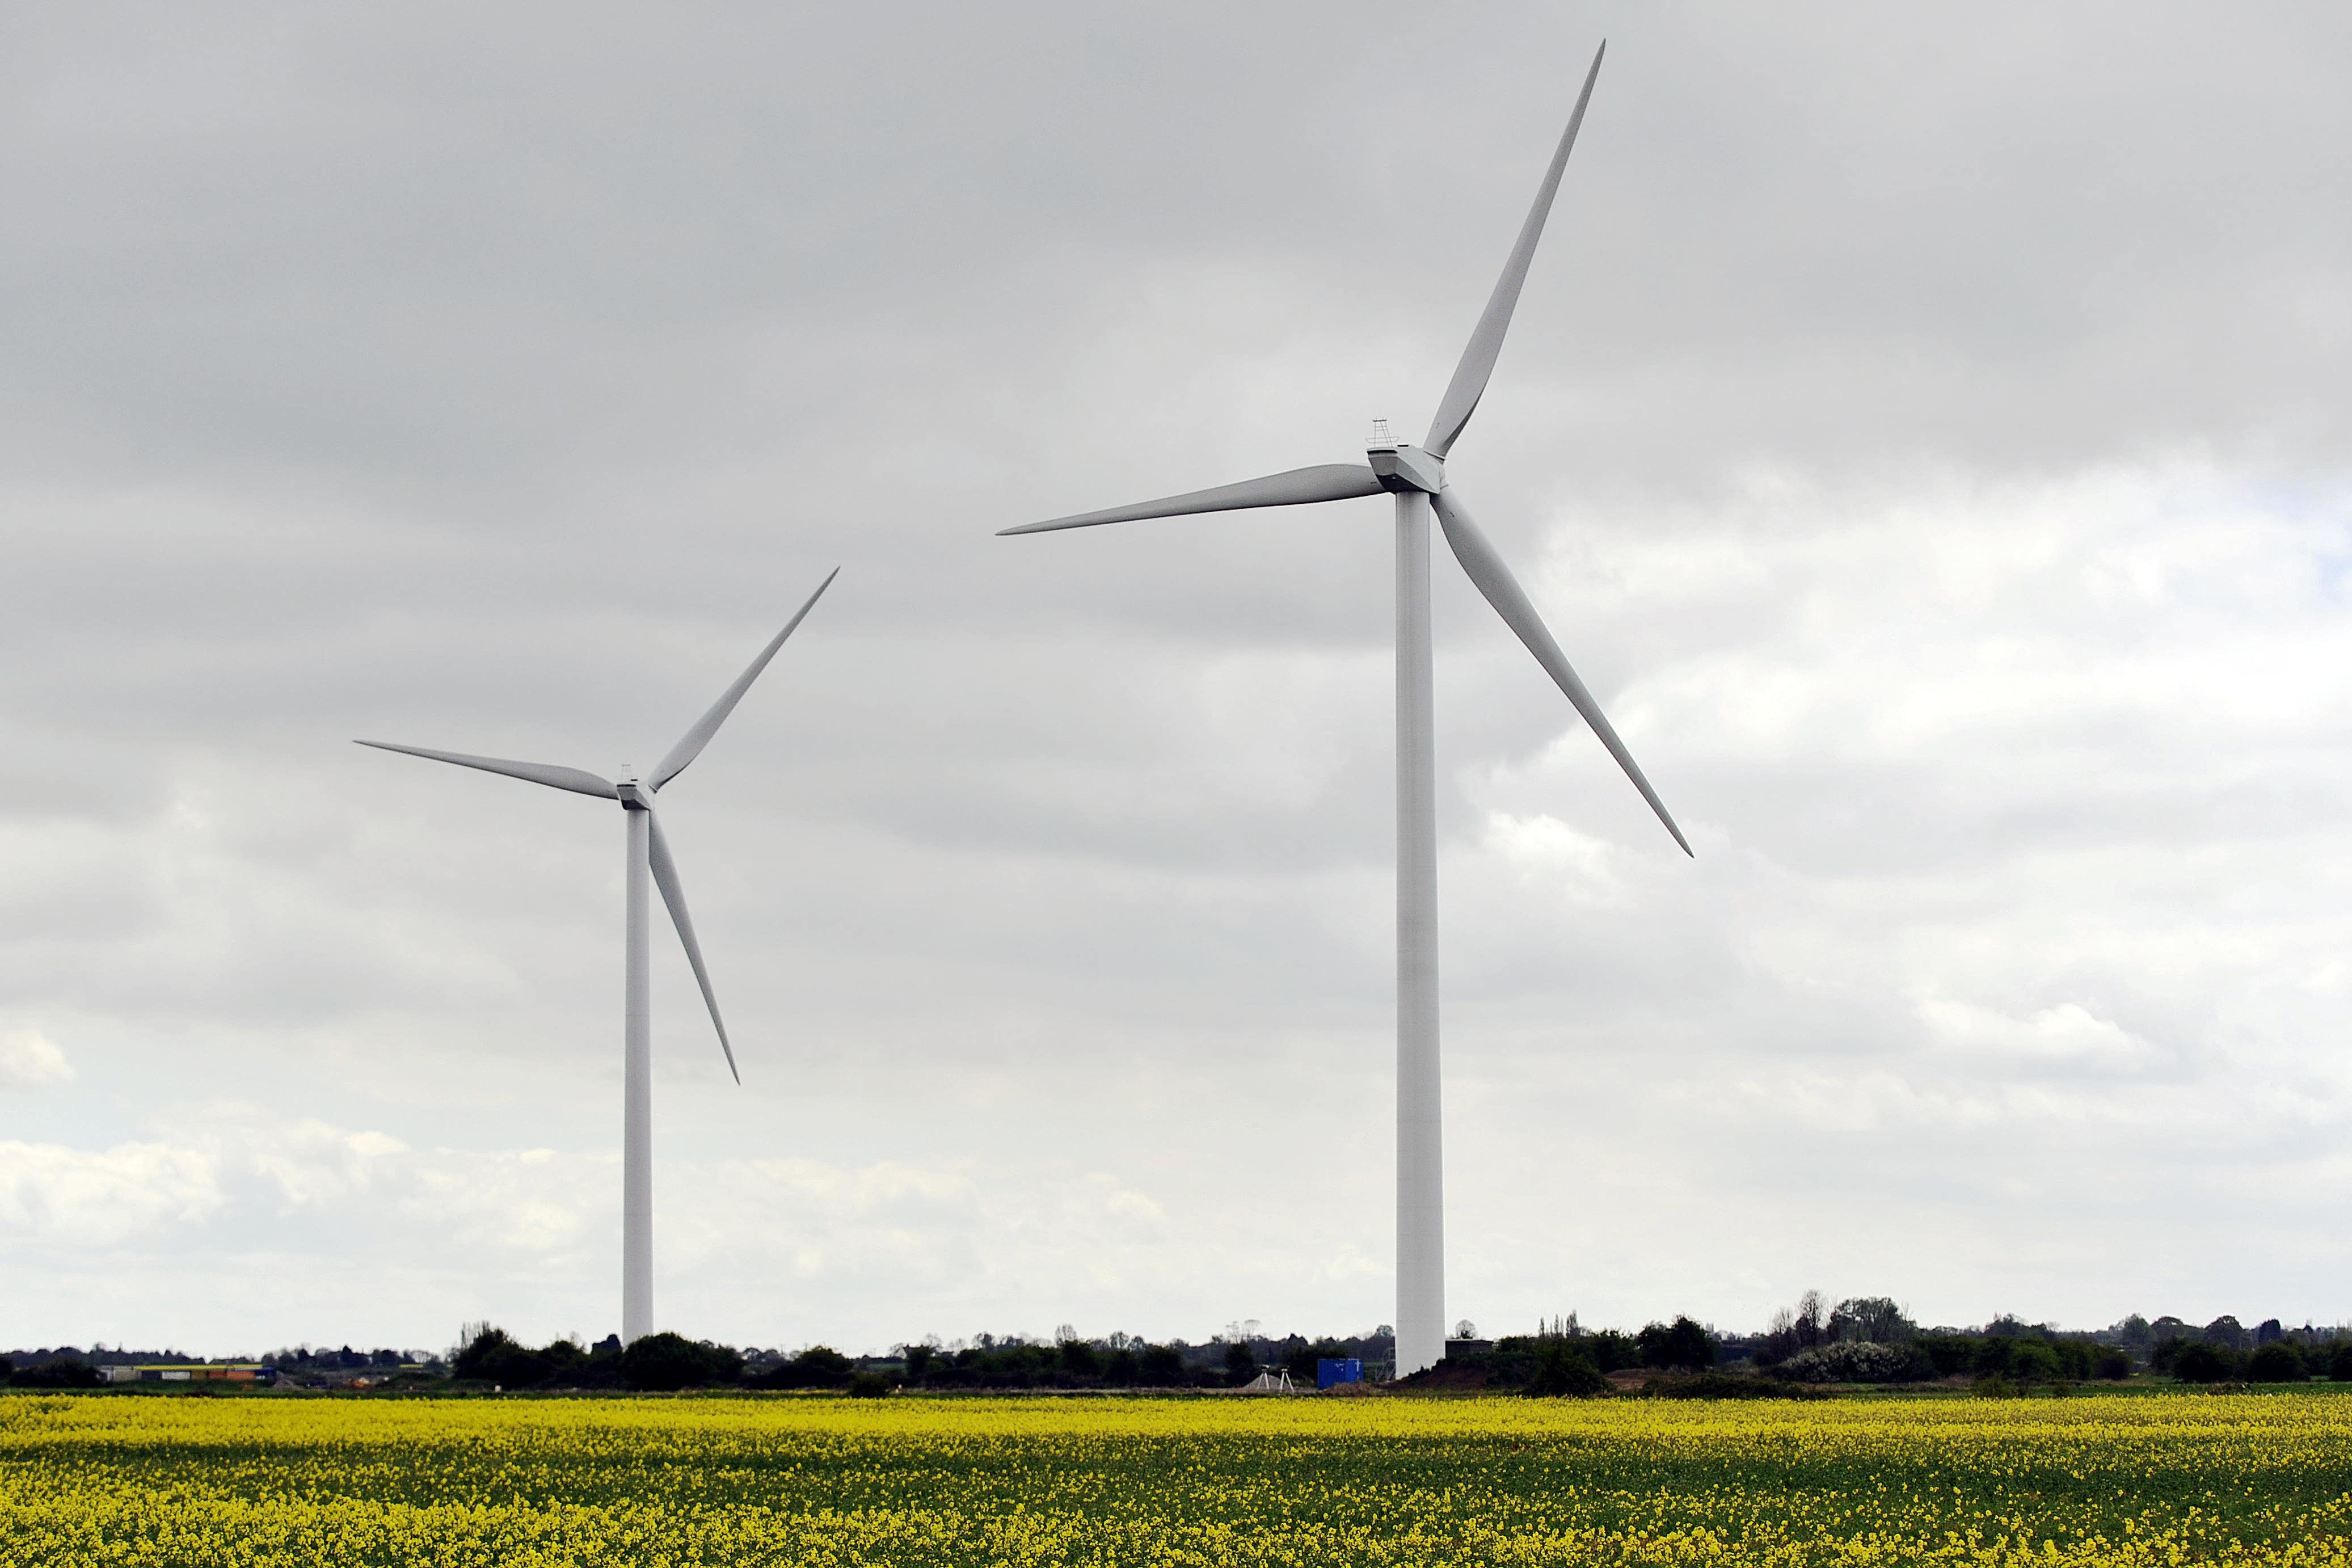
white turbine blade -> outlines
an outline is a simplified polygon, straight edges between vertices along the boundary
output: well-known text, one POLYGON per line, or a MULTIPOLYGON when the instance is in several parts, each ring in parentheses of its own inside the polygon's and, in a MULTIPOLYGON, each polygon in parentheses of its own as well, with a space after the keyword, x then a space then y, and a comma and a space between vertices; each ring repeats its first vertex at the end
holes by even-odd
POLYGON ((1695 854, 1663 803, 1580 679, 1571 668, 1529 600, 1496 550, 1449 489, 1434 497, 1434 508, 1450 547, 1470 579, 1569 698, 1686 855, 1695 854))
POLYGON ((657 765, 648 781, 651 788, 657 791, 693 762, 724 722, 748 689, 837 576, 840 569, 836 567, 737 680, 657 765))
POLYGON ((1431 427, 1424 447, 1441 458, 1445 457, 1474 413, 1496 362, 1532 258, 1576 138, 1605 51, 1605 41, 1596 54, 1565 132, 1504 270, 1467 345, 1431 427))
POLYGON ((618 790, 611 782, 586 771, 558 765, 499 759, 393 743, 362 740, 358 744, 487 771, 573 792, 611 799, 619 799, 618 790))
POLYGON ((649 845, 649 868, 669 912, 708 1007, 731 1073, 740 1085, 740 1077, 698 942, 677 868, 657 816, 648 808, 649 845))
POLYGON ((1368 467, 1360 464, 1333 464, 1309 467, 1173 497, 999 530, 999 537, 1203 512, 1304 504, 1380 494, 1382 486, 1368 467))

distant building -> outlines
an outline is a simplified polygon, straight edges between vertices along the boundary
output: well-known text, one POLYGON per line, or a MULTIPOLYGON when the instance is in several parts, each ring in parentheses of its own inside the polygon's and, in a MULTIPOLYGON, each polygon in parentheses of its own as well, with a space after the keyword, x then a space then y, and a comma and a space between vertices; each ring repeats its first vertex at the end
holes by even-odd
POLYGON ((111 1384, 140 1382, 237 1383, 269 1384, 277 1382, 277 1369, 257 1363, 156 1363, 141 1365, 108 1364, 97 1368, 102 1382, 111 1384))
POLYGON ((1328 1389, 1339 1384, 1361 1383, 1364 1375, 1364 1363, 1359 1358, 1319 1358, 1318 1363, 1318 1389, 1328 1389))

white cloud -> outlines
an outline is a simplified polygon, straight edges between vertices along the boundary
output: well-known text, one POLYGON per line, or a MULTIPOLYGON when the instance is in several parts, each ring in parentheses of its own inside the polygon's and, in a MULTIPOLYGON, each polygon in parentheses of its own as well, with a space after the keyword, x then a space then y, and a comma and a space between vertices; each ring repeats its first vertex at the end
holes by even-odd
POLYGON ((127 1143, 94 1152, 53 1145, 0 1142, 0 1235, 11 1242, 32 1241, 84 1253, 149 1241, 219 1212, 227 1204, 216 1159, 207 1150, 154 1142, 127 1143))
POLYGON ((34 1030, 0 1032, 0 1088, 29 1089, 70 1082, 76 1075, 59 1046, 34 1030))
POLYGON ((2155 1048, 2111 1021, 2100 1018, 2071 1001, 2042 1008, 2021 1019, 1983 1006, 1930 995, 1917 1001, 1916 1014, 1938 1046, 1965 1054, 2007 1058, 2015 1065, 2082 1066, 2124 1071, 2156 1061, 2155 1048))

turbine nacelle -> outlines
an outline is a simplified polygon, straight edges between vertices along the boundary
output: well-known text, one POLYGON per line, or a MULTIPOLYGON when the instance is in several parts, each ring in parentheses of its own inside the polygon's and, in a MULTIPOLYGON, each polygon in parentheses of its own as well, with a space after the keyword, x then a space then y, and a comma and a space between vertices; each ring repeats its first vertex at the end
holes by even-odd
POLYGON ((614 781, 615 791, 625 809, 652 810, 655 787, 644 782, 635 768, 625 764, 620 777, 614 781))
POLYGON ((1379 432, 1367 450, 1367 459, 1382 489, 1394 493, 1419 492, 1434 495, 1445 487, 1444 458, 1423 448, 1386 439, 1379 432))

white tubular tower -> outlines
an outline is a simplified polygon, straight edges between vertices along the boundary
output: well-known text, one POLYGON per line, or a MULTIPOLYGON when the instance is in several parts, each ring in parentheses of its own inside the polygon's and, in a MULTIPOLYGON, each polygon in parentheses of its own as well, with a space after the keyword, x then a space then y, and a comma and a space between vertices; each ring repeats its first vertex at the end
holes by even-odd
POLYGON ((1397 1087, 1395 1373, 1400 1377, 1434 1364, 1444 1354, 1444 1214, 1434 805, 1433 700, 1431 607, 1431 508, 1427 493, 1406 489, 1395 495, 1396 531, 1397 1087))
POLYGON ((626 832, 625 1014, 625 1110, 623 1179, 622 1342, 625 1345, 653 1331, 652 1239, 653 1230, 649 965, 649 811, 633 806, 624 811, 626 832))

